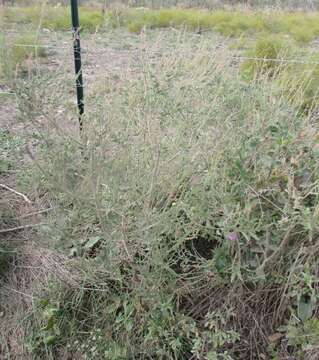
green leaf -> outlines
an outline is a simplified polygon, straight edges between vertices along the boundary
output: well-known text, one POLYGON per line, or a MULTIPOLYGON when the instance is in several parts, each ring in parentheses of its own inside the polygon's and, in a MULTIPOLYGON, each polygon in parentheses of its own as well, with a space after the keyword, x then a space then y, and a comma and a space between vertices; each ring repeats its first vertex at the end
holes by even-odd
POLYGON ((98 236, 93 237, 89 238, 88 242, 85 244, 84 248, 88 250, 91 250, 92 249, 100 243, 102 239, 98 236))
POLYGON ((273 125, 270 125, 268 128, 269 132, 273 135, 278 134, 280 130, 277 126, 273 125))
POLYGON ((172 341, 170 343, 171 348, 175 351, 179 350, 180 348, 181 350, 182 344, 179 338, 177 338, 172 341))
POLYGON ((56 321, 54 317, 52 317, 48 319, 47 323, 43 328, 42 326, 41 331, 47 331, 53 328, 55 324, 56 321))
POLYGON ((207 353, 206 358, 208 360, 218 360, 218 355, 216 351, 211 351, 207 353))
POLYGON ((133 328, 133 322, 131 321, 127 321, 125 324, 125 328, 127 332, 130 332, 133 328))
POLYGON ((49 300, 47 299, 41 299, 40 302, 39 302, 42 307, 45 307, 49 304, 49 300))
POLYGON ((69 253, 69 257, 77 257, 78 255, 78 250, 76 248, 72 248, 69 253))
POLYGON ((302 296, 299 301, 298 306, 298 316, 300 320, 304 322, 309 319, 311 318, 313 311, 313 305, 311 299, 305 298, 307 297, 302 296))
POLYGON ((46 345, 50 345, 54 344, 55 340, 56 340, 56 336, 54 335, 50 335, 48 336, 43 339, 43 341, 46 345))

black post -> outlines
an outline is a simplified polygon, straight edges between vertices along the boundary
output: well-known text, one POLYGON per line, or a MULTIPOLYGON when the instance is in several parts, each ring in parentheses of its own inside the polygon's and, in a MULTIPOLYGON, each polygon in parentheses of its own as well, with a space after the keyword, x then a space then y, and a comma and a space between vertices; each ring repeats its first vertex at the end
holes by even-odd
POLYGON ((83 80, 82 74, 81 55, 81 51, 79 27, 78 0, 71 0, 72 29, 73 35, 74 60, 75 66, 76 81, 77 103, 79 114, 79 123, 80 131, 82 131, 83 125, 82 116, 84 112, 84 103, 83 80))

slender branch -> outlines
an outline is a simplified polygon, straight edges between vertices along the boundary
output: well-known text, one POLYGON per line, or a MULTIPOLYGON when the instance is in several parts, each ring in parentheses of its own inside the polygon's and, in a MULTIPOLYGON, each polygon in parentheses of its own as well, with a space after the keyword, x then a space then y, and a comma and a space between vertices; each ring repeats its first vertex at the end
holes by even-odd
POLYGON ((260 264, 259 270, 264 270, 274 263, 282 254, 288 245, 291 238, 291 234, 294 227, 292 225, 287 231, 282 241, 279 246, 270 256, 265 259, 261 265, 260 264))
POLYGON ((31 224, 15 227, 14 228, 2 229, 0 230, 0 234, 11 232, 23 230, 29 228, 37 227, 42 225, 46 225, 43 223, 40 223, 36 224, 31 224))
POLYGON ((25 201, 26 202, 30 204, 31 202, 31 200, 25 195, 11 188, 4 184, 0 184, 0 188, 1 187, 17 195, 22 197, 25 201))
POLYGON ((35 297, 26 293, 24 293, 15 289, 7 287, 8 286, 3 286, 3 288, 4 288, 8 291, 14 292, 21 295, 28 297, 32 299, 36 298, 35 297))
POLYGON ((44 209, 37 211, 31 213, 25 214, 19 217, 19 219, 21 219, 29 217, 36 215, 37 215, 48 212, 54 209, 52 208, 54 207, 49 207, 51 208, 44 209))

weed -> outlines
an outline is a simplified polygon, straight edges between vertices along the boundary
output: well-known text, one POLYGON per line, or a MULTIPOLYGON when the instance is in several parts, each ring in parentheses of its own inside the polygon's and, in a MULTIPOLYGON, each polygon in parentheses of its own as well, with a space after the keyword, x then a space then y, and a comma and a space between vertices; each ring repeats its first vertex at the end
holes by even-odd
POLYGON ((262 76, 274 77, 285 70, 289 66, 286 61, 293 58, 293 53, 292 46, 288 44, 286 39, 275 36, 264 36, 256 40, 254 46, 250 50, 246 51, 245 56, 249 58, 241 64, 241 70, 245 78, 252 79, 262 76))
MULTIPOLYGON (((249 338, 248 354, 252 346, 266 352, 268 344, 260 329, 270 334, 284 321, 280 314, 289 312, 288 306, 283 310, 278 307, 285 287, 289 293, 295 284, 285 282, 300 249, 300 242, 310 247, 317 220, 310 214, 317 211, 318 200, 311 190, 317 186, 317 126, 307 117, 302 118, 289 103, 272 89, 266 77, 255 83, 245 83, 234 75, 234 69, 225 61, 222 52, 216 58, 208 57, 204 44, 184 44, 173 55, 169 55, 155 67, 149 65, 146 54, 143 60, 143 77, 130 78, 119 86, 116 81, 106 103, 101 94, 88 99, 91 112, 87 115, 85 134, 87 141, 82 147, 71 137, 50 136, 38 153, 38 166, 34 171, 31 184, 49 193, 57 211, 42 230, 47 241, 69 252, 71 247, 74 261, 82 257, 92 268, 101 268, 114 279, 106 285, 96 282, 107 294, 106 298, 87 291, 84 302, 77 302, 75 292, 60 302, 71 305, 56 323, 62 326, 51 351, 66 346, 65 335, 71 325, 75 330, 72 339, 82 344, 87 357, 146 358, 146 353, 153 358, 235 358, 244 345, 239 338, 249 338), (272 318, 265 323, 265 312, 272 318), (307 141, 302 135, 307 128, 307 141), (88 336, 77 336, 81 332, 88 336)), ((271 41, 261 40, 261 50, 272 56, 280 56, 276 45, 270 48, 271 41)), ((43 112, 54 121, 55 114, 49 105, 40 103, 43 112)), ((308 261, 311 275, 315 270, 315 256, 309 256, 308 261)), ((56 98, 60 101, 59 90, 63 87, 56 85, 56 98)), ((47 347, 42 341, 37 350, 41 352, 47 347)), ((305 264, 300 260, 298 269, 305 269, 305 264)), ((49 302, 57 296, 48 293, 49 302)), ((291 297, 289 304, 293 306, 296 297, 291 297)), ((23 108, 25 96, 19 99, 23 108)))

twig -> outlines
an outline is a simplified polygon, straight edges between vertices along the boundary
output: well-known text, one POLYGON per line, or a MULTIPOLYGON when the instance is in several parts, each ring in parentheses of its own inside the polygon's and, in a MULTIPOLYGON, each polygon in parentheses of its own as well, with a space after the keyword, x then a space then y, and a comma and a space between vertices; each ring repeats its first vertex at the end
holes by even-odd
POLYGON ((298 253, 294 262, 290 268, 289 274, 287 279, 285 282, 285 286, 282 292, 282 294, 280 302, 278 307, 277 308, 276 315, 275 319, 272 319, 276 321, 275 322, 280 320, 279 316, 281 311, 283 314, 285 306, 283 306, 285 302, 286 300, 287 302, 287 297, 284 295, 287 294, 288 289, 291 284, 291 279, 296 270, 298 261, 300 257, 304 250, 304 249, 302 246, 298 253))
POLYGON ((32 216, 48 212, 54 209, 52 208, 54 207, 49 207, 51 208, 44 209, 34 212, 23 215, 18 218, 21 219, 32 216))
POLYGON ((259 270, 264 270, 274 263, 278 258, 283 253, 287 246, 291 238, 291 234, 294 227, 292 225, 287 231, 282 241, 277 249, 270 256, 265 259, 261 265, 260 264, 259 270))
POLYGON ((22 226, 20 226, 12 228, 4 229, 0 230, 0 234, 5 233, 17 231, 23 230, 29 228, 37 227, 43 225, 45 225, 45 223, 40 223, 36 224, 30 224, 22 226))
POLYGON ((7 287, 8 286, 3 286, 3 288, 4 288, 8 291, 14 292, 21 295, 28 297, 32 299, 36 298, 35 297, 26 293, 24 293, 15 289, 7 287))
POLYGON ((122 231, 123 237, 121 237, 121 240, 125 251, 127 255, 129 260, 133 259, 132 258, 131 254, 130 254, 127 246, 126 243, 127 238, 126 233, 126 228, 124 220, 124 216, 122 216, 122 231))
POLYGON ((260 197, 271 204, 273 206, 285 215, 287 215, 286 212, 285 212, 278 206, 273 202, 266 197, 261 194, 258 192, 248 184, 247 185, 254 193, 257 197, 260 197))
POLYGON ((25 201, 26 202, 30 204, 31 202, 31 200, 25 195, 11 188, 4 184, 0 184, 0 188, 1 187, 13 193, 22 197, 25 201))

